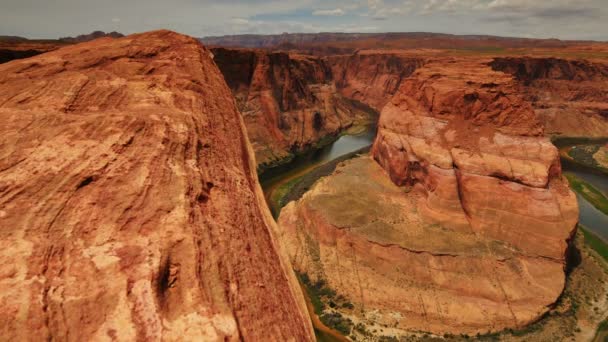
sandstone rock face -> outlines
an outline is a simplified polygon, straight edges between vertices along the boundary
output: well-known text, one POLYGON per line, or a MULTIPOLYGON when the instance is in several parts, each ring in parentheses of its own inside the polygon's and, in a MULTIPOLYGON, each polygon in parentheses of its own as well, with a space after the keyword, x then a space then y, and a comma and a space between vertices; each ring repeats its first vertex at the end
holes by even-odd
POLYGON ((521 83, 526 99, 532 103, 536 112, 546 128, 546 134, 556 134, 568 136, 595 137, 608 137, 608 64, 602 61, 571 60, 555 58, 506 57, 493 59, 490 64, 493 69, 511 74, 521 83))
POLYGON ((294 153, 304 151, 314 146, 326 137, 335 135, 354 124, 370 121, 374 114, 365 106, 350 100, 339 94, 332 79, 331 69, 325 61, 317 57, 277 52, 273 53, 255 50, 217 48, 212 50, 215 61, 225 77, 236 98, 256 154, 256 158, 261 169, 276 165, 292 157, 294 153))
POLYGON ((69 44, 79 43, 105 37, 116 38, 123 37, 123 35, 117 32, 105 33, 101 31, 97 31, 84 35, 80 35, 76 37, 67 37, 54 40, 31 40, 20 37, 0 36, 0 64, 8 62, 12 60, 26 58, 34 56, 60 48, 69 44))
POLYGON ((324 279, 332 288, 355 304, 355 310, 342 312, 356 321, 408 330, 442 333, 475 333, 521 327, 540 318, 557 300, 564 287, 567 250, 578 219, 577 199, 562 179, 557 149, 542 135, 543 128, 532 107, 518 92, 519 86, 511 75, 491 70, 486 61, 441 58, 429 61, 402 83, 397 93, 382 111, 372 152, 372 159, 365 157, 348 162, 331 176, 321 180, 300 200, 284 207, 279 219, 280 234, 297 269, 315 279, 324 279))
POLYGON ((404 52, 366 50, 349 55, 333 56, 327 57, 327 61, 331 66, 334 79, 338 88, 343 95, 366 104, 378 111, 382 110, 384 106, 397 91, 402 81, 413 73, 416 69, 424 64, 424 59, 404 52))
POLYGON ((378 134, 372 152, 373 156, 387 171, 397 185, 422 183, 428 195, 427 206, 429 219, 436 217, 437 221, 449 228, 460 230, 467 229, 505 241, 522 250, 563 262, 568 239, 577 223, 577 206, 573 195, 562 180, 558 152, 548 139, 541 136, 543 129, 532 108, 516 90, 516 85, 509 75, 493 71, 477 61, 453 60, 430 63, 405 82, 398 93, 384 109, 381 115, 378 134), (453 213, 453 219, 445 219, 445 212, 453 213))
POLYGON ((257 183, 252 152, 239 114, 231 94, 208 51, 193 39, 164 30, 114 40, 109 38, 67 47, 29 59, 14 61, 0 67, 0 201, 0 339, 24 341, 56 340, 77 341, 102 340, 201 340, 301 341, 314 339, 298 284, 270 230, 274 224, 257 183))

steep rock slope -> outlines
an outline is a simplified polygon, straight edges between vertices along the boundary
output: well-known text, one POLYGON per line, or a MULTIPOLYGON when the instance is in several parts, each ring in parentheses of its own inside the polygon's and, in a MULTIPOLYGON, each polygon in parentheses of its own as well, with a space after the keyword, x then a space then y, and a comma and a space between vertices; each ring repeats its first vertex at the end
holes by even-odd
POLYGON ((244 118, 249 137, 252 142, 260 168, 264 169, 289 160, 296 153, 308 150, 327 137, 333 136, 357 123, 369 122, 374 113, 365 106, 342 96, 338 93, 332 78, 330 67, 320 58, 279 52, 267 52, 259 50, 231 49, 216 48, 212 50, 216 62, 237 100, 237 104, 244 118))
POLYGON ((566 244, 576 222, 576 203, 562 178, 557 149, 543 136, 543 128, 532 108, 522 97, 510 76, 492 70, 477 61, 461 60, 439 60, 420 70, 402 86, 399 92, 382 112, 377 136, 372 152, 373 156, 387 171, 397 185, 422 183, 428 193, 427 207, 428 214, 452 229, 468 229, 506 241, 521 249, 563 261, 566 244), (448 221, 441 219, 447 212, 454 214, 448 221))
POLYGON ((403 80, 424 63, 424 59, 404 52, 384 51, 366 51, 348 55, 331 56, 326 58, 260 50, 213 48, 214 59, 236 97, 238 106, 243 114, 249 137, 253 144, 257 159, 262 169, 284 162, 296 153, 309 149, 328 137, 334 136, 350 126, 375 119, 375 111, 379 111, 395 93, 403 80))
POLYGON ((562 178, 557 150, 543 135, 543 127, 530 105, 520 95, 518 85, 510 75, 491 70, 486 61, 448 58, 439 58, 428 62, 402 83, 397 93, 382 111, 371 158, 364 157, 345 163, 330 176, 321 180, 297 202, 292 202, 282 211, 279 219, 280 239, 285 242, 295 268, 316 280, 321 279, 356 306, 354 310, 340 309, 341 313, 376 330, 380 327, 439 333, 475 333, 522 327, 539 318, 556 302, 564 287, 568 248, 578 217, 576 198, 562 178))
POLYGON ((250 340, 302 341, 314 339, 302 296, 295 279, 270 231, 274 224, 257 183, 252 152, 231 93, 208 51, 194 39, 167 31, 157 31, 114 40, 107 38, 64 48, 29 59, 14 61, 0 66, 0 194, 0 335, 2 340, 59 340, 78 341, 111 339, 128 340, 250 340))
POLYGON ((365 50, 349 55, 330 56, 326 59, 332 70, 333 76, 336 81, 336 86, 344 96, 365 103, 379 112, 396 92, 403 80, 411 75, 416 69, 424 64, 424 58, 409 54, 404 51, 387 51, 365 50))
POLYGON ((511 57, 502 57, 493 59, 490 65, 494 70, 506 72, 514 76, 521 83, 525 96, 533 105, 536 112, 546 128, 546 133, 568 136, 591 137, 608 137, 608 64, 602 61, 573 60, 556 58, 511 57))

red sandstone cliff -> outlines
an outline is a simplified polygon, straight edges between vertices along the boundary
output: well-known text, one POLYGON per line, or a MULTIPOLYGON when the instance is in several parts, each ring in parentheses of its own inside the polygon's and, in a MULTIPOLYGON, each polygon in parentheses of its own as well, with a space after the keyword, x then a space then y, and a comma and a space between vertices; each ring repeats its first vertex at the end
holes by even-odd
POLYGON ((341 164, 332 175, 321 179, 299 201, 288 204, 280 214, 278 235, 288 251, 295 268, 315 281, 320 280, 354 305, 354 309, 336 308, 346 317, 366 325, 368 331, 384 327, 400 330, 474 334, 522 327, 542 317, 556 302, 564 289, 567 251, 579 217, 576 198, 562 178, 557 150, 543 134, 543 126, 532 106, 522 95, 520 85, 511 75, 492 70, 484 60, 442 57, 428 60, 400 85, 398 91, 381 113, 371 158, 363 156, 341 164))
POLYGON ((327 57, 327 61, 331 68, 337 87, 344 96, 364 103, 380 112, 385 104, 389 101, 399 88, 402 81, 413 73, 416 69, 424 64, 424 58, 409 54, 404 51, 381 51, 369 50, 355 53, 351 55, 344 55, 327 57))
POLYGON ((510 75, 494 71, 479 61, 450 59, 432 62, 420 69, 403 84, 399 92, 382 111, 378 133, 372 152, 373 156, 387 171, 396 184, 421 184, 428 196, 424 210, 429 218, 457 230, 470 230, 504 240, 525 252, 563 262, 568 239, 574 231, 578 212, 574 196, 562 179, 557 149, 542 135, 543 127, 529 103, 523 99, 510 75))
POLYGON ((340 95, 333 82, 330 68, 321 58, 278 52, 270 53, 259 50, 234 50, 219 48, 213 49, 214 59, 232 90, 247 127, 248 134, 255 150, 257 160, 262 169, 288 160, 293 154, 309 149, 328 136, 334 136, 343 130, 357 123, 369 122, 373 115, 369 109, 340 95))
POLYGON ((158 341, 206 340, 297 341, 314 340, 302 296, 290 267, 285 263, 270 228, 274 225, 257 181, 252 151, 231 93, 211 58, 211 53, 192 38, 167 31, 157 31, 113 40, 109 38, 67 47, 35 57, 0 65, 0 272, 0 339, 20 341, 60 340, 79 341, 111 339, 158 341))
POLYGON ((489 64, 494 70, 501 71, 511 74, 521 83, 522 92, 533 105, 536 112, 546 128, 546 133, 568 136, 595 137, 608 137, 608 64, 602 61, 589 61, 581 59, 577 60, 556 58, 526 57, 505 57, 493 59, 489 64))
POLYGON ((237 104, 243 115, 249 136, 253 144, 257 159, 262 168, 274 165, 288 159, 292 154, 306 150, 329 136, 334 136, 352 125, 372 120, 374 115, 373 110, 379 111, 395 93, 403 79, 409 76, 415 69, 423 64, 423 59, 396 52, 380 52, 368 51, 351 55, 335 56, 324 58, 279 52, 268 52, 260 50, 214 48, 213 52, 215 60, 237 100, 237 104))

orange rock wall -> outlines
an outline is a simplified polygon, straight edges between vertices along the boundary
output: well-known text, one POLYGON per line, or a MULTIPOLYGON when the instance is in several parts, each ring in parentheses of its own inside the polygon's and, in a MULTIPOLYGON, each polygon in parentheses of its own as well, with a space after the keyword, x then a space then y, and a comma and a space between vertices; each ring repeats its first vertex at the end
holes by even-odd
POLYGON ((15 61, 0 65, 0 198, 0 340, 56 340, 79 341, 111 339, 159 341, 205 340, 302 341, 315 339, 299 286, 271 231, 274 222, 266 206, 256 176, 252 150, 234 100, 208 50, 192 38, 166 31, 157 31, 114 40, 103 39, 64 48, 29 59, 15 61))

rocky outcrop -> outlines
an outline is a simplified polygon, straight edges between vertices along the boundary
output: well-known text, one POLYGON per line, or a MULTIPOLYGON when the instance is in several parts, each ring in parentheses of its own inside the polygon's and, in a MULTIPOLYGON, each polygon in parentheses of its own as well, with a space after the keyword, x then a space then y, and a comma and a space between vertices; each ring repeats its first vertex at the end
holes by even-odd
POLYGON ((394 329, 440 333, 475 333, 522 327, 538 319, 556 302, 564 287, 567 252, 578 218, 576 198, 562 178, 557 150, 543 134, 543 125, 537 118, 532 107, 519 93, 519 86, 510 75, 495 71, 479 60, 439 58, 428 62, 403 81, 396 95, 382 110, 371 157, 358 158, 337 169, 333 175, 321 180, 297 202, 290 203, 281 213, 279 220, 280 234, 297 269, 315 279, 323 279, 332 288, 355 304, 355 310, 340 310, 354 321, 373 326, 388 326, 394 329))
POLYGON ((55 50, 69 44, 81 43, 100 38, 108 37, 113 38, 119 38, 124 36, 117 32, 106 33, 101 31, 94 31, 92 33, 75 37, 66 37, 55 40, 51 39, 41 40, 32 40, 20 37, 4 36, 0 36, 0 64, 8 62, 17 59, 28 58, 47 52, 55 50))
POLYGON ((553 135, 588 137, 608 137, 608 64, 599 60, 594 61, 553 58, 529 57, 502 57, 493 59, 489 64, 494 70, 505 72, 512 75, 521 83, 522 91, 528 101, 532 103, 539 118, 546 128, 546 133, 553 135))
POLYGON ((403 51, 382 51, 366 50, 349 55, 333 56, 327 57, 327 61, 331 65, 333 76, 336 81, 336 86, 344 96, 365 103, 379 112, 399 88, 402 81, 413 73, 416 69, 424 64, 424 59, 407 53, 403 51))
POLYGON ((27 58, 34 56, 60 48, 63 44, 55 41, 41 42, 30 41, 26 39, 19 40, 7 39, 0 39, 0 64, 8 62, 17 59, 27 58))
POLYGON ((400 91, 384 109, 381 115, 378 134, 372 152, 373 156, 387 171, 397 185, 422 183, 428 195, 427 206, 429 219, 437 215, 437 220, 449 228, 460 230, 467 229, 505 241, 520 249, 563 262, 568 239, 577 221, 577 207, 572 194, 561 178, 561 169, 557 150, 548 139, 541 136, 543 129, 532 108, 516 91, 517 87, 509 76, 491 70, 478 62, 452 60, 435 62, 420 70, 401 87, 400 91), (453 220, 443 220, 447 208, 455 215, 453 220), (448 221, 463 223, 454 225, 448 221))
POLYGON ((0 340, 64 340, 68 341, 109 340, 302 341, 315 339, 299 287, 271 231, 274 225, 257 181, 253 154, 233 98, 208 50, 193 39, 167 31, 158 31, 116 39, 107 38, 64 48, 36 57, 0 65, 0 189, 0 340))
POLYGON ((339 94, 333 81, 330 66, 323 60, 316 57, 276 52, 271 53, 258 50, 249 50, 217 48, 213 49, 214 59, 232 90, 247 127, 249 137, 252 142, 260 169, 264 169, 287 161, 297 153, 313 148, 323 140, 336 135, 355 124, 369 122, 375 114, 364 105, 348 99, 339 94))

